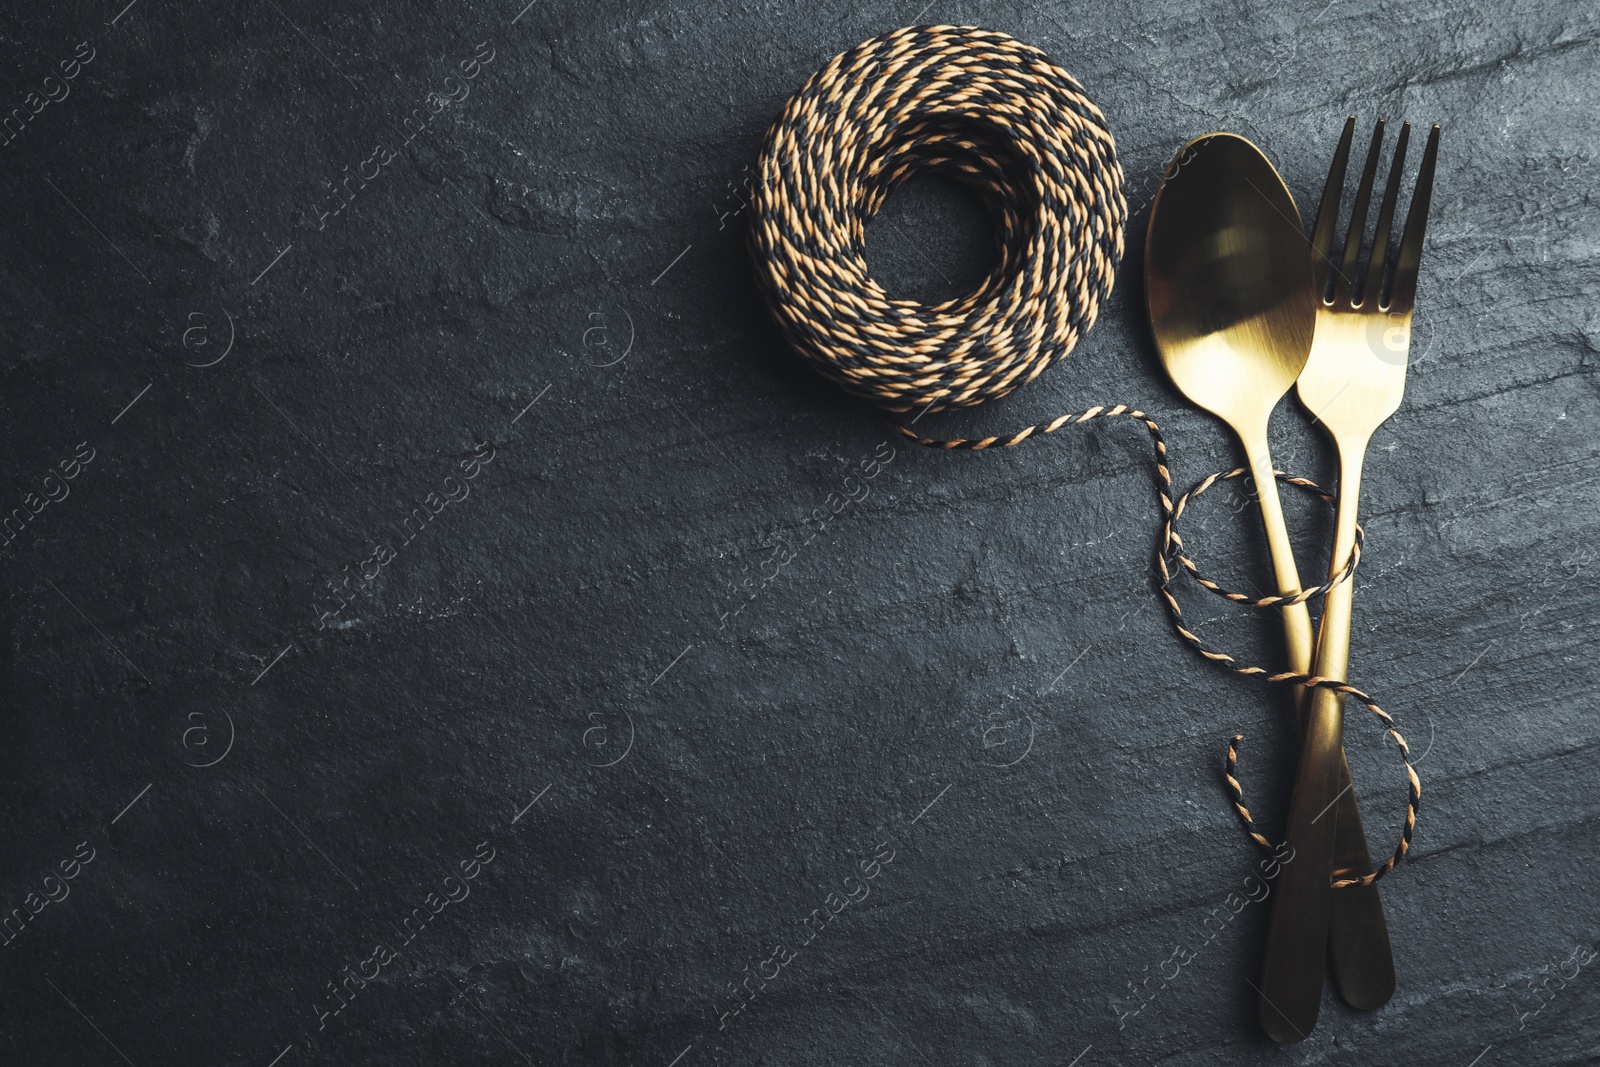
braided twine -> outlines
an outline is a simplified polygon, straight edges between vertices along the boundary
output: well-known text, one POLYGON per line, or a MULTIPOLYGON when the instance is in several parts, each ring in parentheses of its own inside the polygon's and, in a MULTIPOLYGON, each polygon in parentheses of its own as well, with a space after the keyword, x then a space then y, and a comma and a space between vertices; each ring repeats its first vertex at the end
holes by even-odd
MULTIPOLYGON (((754 183, 748 236, 759 282, 786 340, 824 376, 889 412, 925 412, 972 406, 1007 394, 1067 355, 1095 321, 1121 260, 1127 212, 1113 138, 1102 115, 1075 80, 1040 51, 1001 33, 971 27, 919 26, 893 31, 843 52, 814 74, 788 102, 766 135, 754 183), (964 183, 980 197, 994 221, 998 247, 997 266, 973 292, 933 306, 890 298, 867 271, 864 230, 893 188, 913 174, 936 169, 964 183)), ((1334 690, 1366 705, 1396 742, 1406 769, 1409 798, 1400 840, 1391 857, 1370 874, 1333 880, 1334 887, 1371 884, 1395 867, 1408 852, 1420 804, 1420 785, 1405 741, 1391 717, 1369 695, 1343 681, 1249 665, 1207 644, 1187 626, 1173 588, 1182 574, 1233 603, 1265 609, 1308 600, 1351 578, 1361 554, 1360 535, 1348 566, 1326 583, 1293 595, 1254 598, 1225 589, 1199 572, 1175 527, 1188 503, 1216 483, 1247 474, 1245 468, 1214 474, 1174 501, 1165 440, 1157 423, 1141 410, 1122 404, 1093 407, 999 437, 932 439, 896 422, 900 434, 922 446, 976 451, 1014 446, 1072 425, 1123 417, 1143 423, 1153 445, 1162 522, 1155 588, 1181 640, 1209 661, 1268 682, 1334 690)), ((1266 850, 1274 847, 1251 818, 1236 773, 1239 734, 1229 742, 1224 780, 1246 833, 1266 850)), ((1277 472, 1278 479, 1329 501, 1332 496, 1312 482, 1277 472)))

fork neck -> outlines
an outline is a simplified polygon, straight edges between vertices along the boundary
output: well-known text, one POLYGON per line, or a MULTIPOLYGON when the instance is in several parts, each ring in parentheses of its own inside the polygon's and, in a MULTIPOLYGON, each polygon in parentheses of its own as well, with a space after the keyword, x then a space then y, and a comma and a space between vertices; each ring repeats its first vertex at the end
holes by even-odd
POLYGON ((1358 509, 1368 438, 1352 439, 1347 435, 1334 438, 1339 462, 1335 533, 1330 563, 1330 577, 1344 568, 1354 547, 1358 517, 1358 509))
MULTIPOLYGON (((1348 580, 1327 591, 1317 640, 1312 673, 1322 677, 1342 680, 1347 677, 1354 580, 1348 580)), ((1329 575, 1330 579, 1347 565, 1354 545, 1366 440, 1336 439, 1340 462, 1337 513, 1333 551, 1330 560, 1329 575)), ((1310 715, 1329 714, 1336 716, 1343 698, 1325 689, 1317 689, 1313 695, 1310 715)))

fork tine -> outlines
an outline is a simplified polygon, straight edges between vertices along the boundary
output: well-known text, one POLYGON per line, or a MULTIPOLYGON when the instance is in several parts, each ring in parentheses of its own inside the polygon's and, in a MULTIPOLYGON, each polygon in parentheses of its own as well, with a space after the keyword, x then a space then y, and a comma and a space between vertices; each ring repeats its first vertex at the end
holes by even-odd
POLYGON ((1385 192, 1375 230, 1375 241, 1367 269, 1356 295, 1356 307, 1367 296, 1379 298, 1384 288, 1393 219, 1401 176, 1403 171, 1411 125, 1408 121, 1402 125, 1388 175, 1385 192))
POLYGON ((1326 299, 1334 231, 1337 223, 1347 161, 1353 135, 1355 116, 1351 115, 1347 120, 1328 174, 1312 236, 1312 262, 1315 294, 1320 299, 1326 299))
POLYGON ((1385 119, 1379 118, 1376 122, 1354 203, 1338 277, 1334 282, 1335 300, 1348 293, 1353 304, 1360 302, 1360 293, 1356 286, 1360 252, 1364 235, 1371 193, 1385 129, 1385 119))
POLYGON ((1413 309, 1427 215, 1429 211, 1440 132, 1439 124, 1435 124, 1432 128, 1409 207, 1407 221, 1397 259, 1395 273, 1388 304, 1382 309, 1387 312, 1407 313, 1413 309))

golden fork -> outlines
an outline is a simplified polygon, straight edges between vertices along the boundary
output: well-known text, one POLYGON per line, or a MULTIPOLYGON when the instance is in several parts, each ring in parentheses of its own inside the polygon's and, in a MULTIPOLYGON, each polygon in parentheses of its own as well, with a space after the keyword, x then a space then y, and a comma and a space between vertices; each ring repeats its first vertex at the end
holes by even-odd
MULTIPOLYGON (((1388 286, 1384 286, 1392 226, 1410 125, 1402 127, 1377 220, 1371 255, 1363 265, 1361 251, 1369 201, 1383 139, 1384 121, 1378 121, 1362 175, 1341 260, 1336 265, 1330 257, 1355 119, 1347 122, 1332 164, 1312 239, 1316 324, 1311 354, 1296 383, 1300 399, 1334 440, 1339 462, 1338 504, 1330 577, 1347 567, 1355 540, 1362 465, 1371 434, 1397 410, 1403 396, 1417 278, 1437 156, 1440 127, 1432 127, 1388 286)), ((1304 725, 1301 757, 1286 837, 1294 859, 1282 867, 1267 943, 1259 1006, 1261 1025, 1277 1041, 1298 1041, 1309 1035, 1319 1014, 1333 894, 1331 877, 1363 877, 1369 870, 1335 870, 1336 815, 1329 812, 1340 796, 1343 696, 1323 687, 1312 690, 1304 725)), ((1343 682, 1347 672, 1353 581, 1344 581, 1326 594, 1312 674, 1343 682)))

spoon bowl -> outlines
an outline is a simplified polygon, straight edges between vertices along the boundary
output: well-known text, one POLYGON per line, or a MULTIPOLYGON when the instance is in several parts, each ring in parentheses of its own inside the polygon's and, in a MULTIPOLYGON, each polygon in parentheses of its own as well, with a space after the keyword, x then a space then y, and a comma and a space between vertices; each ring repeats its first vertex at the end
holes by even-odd
POLYGON ((1311 264, 1300 216, 1289 191, 1271 163, 1252 142, 1233 134, 1216 133, 1192 140, 1175 159, 1155 200, 1146 241, 1145 275, 1147 308, 1152 331, 1168 375, 1189 400, 1231 425, 1251 447, 1258 438, 1263 444, 1268 416, 1301 374, 1310 353, 1315 324, 1311 264))

